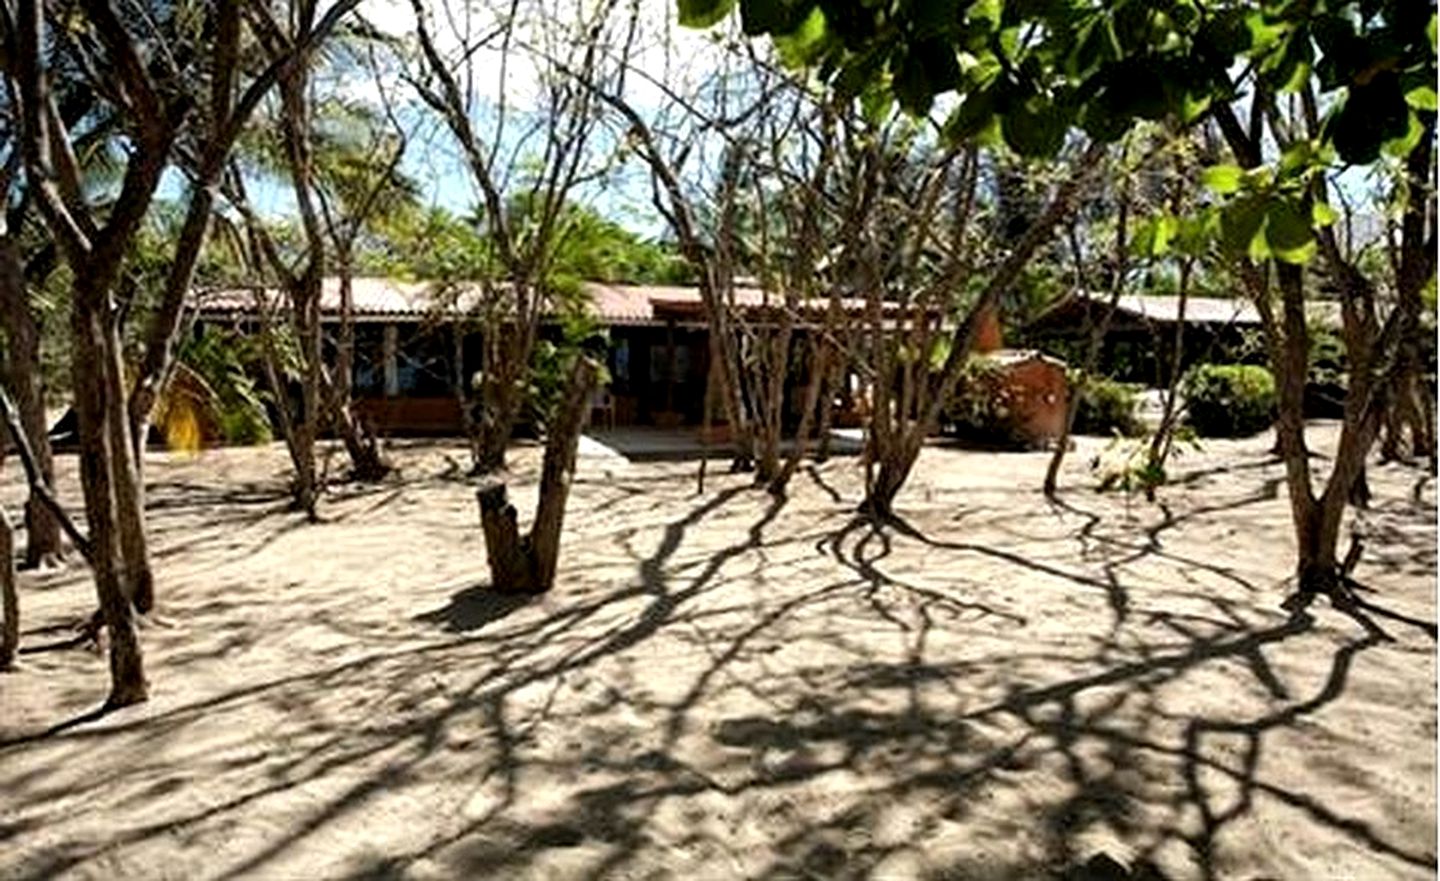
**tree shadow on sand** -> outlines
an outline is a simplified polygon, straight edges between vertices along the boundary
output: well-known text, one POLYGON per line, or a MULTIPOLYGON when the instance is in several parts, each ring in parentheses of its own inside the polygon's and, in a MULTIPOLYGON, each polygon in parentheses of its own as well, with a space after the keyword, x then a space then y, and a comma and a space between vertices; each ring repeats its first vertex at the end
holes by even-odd
POLYGON ((443 607, 413 616, 412 620, 441 626, 444 631, 452 633, 468 633, 504 619, 519 609, 539 600, 537 596, 513 592, 495 591, 487 582, 465 587, 451 595, 449 602, 443 607))
MULTIPOLYGON (((34 880, 115 857, 176 832, 214 836, 263 816, 269 799, 305 791, 314 800, 294 824, 206 867, 220 878, 276 873, 280 862, 390 794, 459 777, 486 798, 436 812, 422 843, 364 856, 335 875, 396 878, 416 869, 458 877, 542 875, 562 850, 579 878, 681 874, 669 860, 696 853, 700 877, 745 856, 747 877, 860 879, 880 874, 887 859, 927 848, 927 829, 946 824, 1034 842, 1032 853, 984 863, 986 839, 968 839, 970 854, 935 855, 937 878, 1163 881, 1162 854, 1182 852, 1199 878, 1227 877, 1228 838, 1266 800, 1286 806, 1295 829, 1341 839, 1378 864, 1413 873, 1432 869, 1434 847, 1281 776, 1260 760, 1274 737, 1295 737, 1345 694, 1359 657, 1390 640, 1371 615, 1399 622, 1373 602, 1347 612, 1361 630, 1316 625, 1321 610, 1249 608, 1243 588, 1226 597, 1186 594, 1202 611, 1146 608, 1130 599, 1135 577, 1119 566, 1053 565, 1014 548, 927 536, 918 522, 882 528, 856 519, 816 536, 774 529, 783 503, 770 502, 724 546, 690 554, 691 529, 744 491, 727 488, 678 512, 646 554, 626 534, 615 539, 636 564, 628 581, 549 604, 465 585, 443 606, 412 617, 454 636, 376 649, 110 726, 61 732, 28 772, 4 778, 17 823, 30 822, 59 793, 92 807, 114 794, 170 785, 175 769, 156 760, 220 718, 258 708, 286 714, 285 749, 249 761, 220 749, 193 756, 186 773, 217 777, 224 795, 210 803, 172 802, 107 826, 104 841, 67 842, 6 873, 34 880), (1028 637, 1031 618, 1009 609, 985 581, 1041 576, 1113 610, 1113 621, 1055 645, 1028 637), (727 579, 759 577, 779 548, 810 550, 806 579, 736 612, 717 596, 727 579), (1166 699, 1195 694, 1185 677, 1217 671, 1248 701, 1167 711, 1166 699), (643 688, 646 670, 683 652, 693 663, 662 700, 643 688), (1302 641, 1322 677, 1293 675, 1271 656, 1302 641), (947 627, 989 635, 955 654, 935 649, 936 632, 947 627), (895 805, 918 806, 927 825, 905 836, 892 835, 895 805), (730 820, 757 829, 764 849, 740 852, 730 820), (1026 796, 1016 817, 997 817, 996 794, 1026 796), (924 581, 893 564, 902 551, 925 561, 924 581), (1100 829, 1126 841, 1125 851, 1097 847, 1087 835, 1100 829), (335 694, 366 708, 362 715, 331 716, 335 694), (631 687, 612 677, 622 659, 640 670, 631 687), (64 770, 80 759, 96 772, 75 782, 64 770), (886 641, 852 642, 854 631, 883 633, 886 641), (524 809, 541 794, 550 805, 542 815, 524 809), (584 699, 562 696, 589 678, 584 699), (850 776, 864 785, 826 788, 850 776)), ((1174 575, 1189 563, 1159 547, 1158 536, 1136 542, 1174 575)), ((1434 637, 1433 625, 1416 620, 1397 634, 1434 637)))

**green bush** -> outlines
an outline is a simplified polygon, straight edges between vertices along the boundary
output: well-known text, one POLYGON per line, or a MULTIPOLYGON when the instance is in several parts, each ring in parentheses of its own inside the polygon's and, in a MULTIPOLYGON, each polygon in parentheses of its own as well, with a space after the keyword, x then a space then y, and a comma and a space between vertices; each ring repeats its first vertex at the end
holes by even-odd
POLYGON ((1026 439, 1011 408, 1002 380, 1003 370, 999 364, 977 357, 967 362, 955 392, 945 408, 943 419, 957 437, 981 443, 1018 448, 1026 446, 1026 439))
MULTIPOLYGON (((1118 382, 1101 376, 1092 376, 1083 384, 1072 430, 1073 434, 1137 437, 1144 433, 1144 427, 1137 415, 1138 385, 1118 382)), ((1080 385, 1072 382, 1072 387, 1080 385)))
POLYGON ((191 385, 205 391, 204 400, 196 402, 208 422, 216 426, 221 443, 232 445, 251 445, 267 443, 272 439, 271 426, 265 403, 267 394, 258 387, 253 377, 253 366, 258 357, 254 340, 215 326, 206 326, 199 335, 184 338, 176 355, 181 368, 191 372, 195 380, 191 385))
POLYGON ((1242 437, 1254 435, 1268 428, 1273 423, 1276 400, 1274 376, 1266 368, 1253 365, 1230 365, 1202 364, 1192 369, 1185 379, 1185 393, 1189 414, 1189 423, 1201 437, 1242 437))

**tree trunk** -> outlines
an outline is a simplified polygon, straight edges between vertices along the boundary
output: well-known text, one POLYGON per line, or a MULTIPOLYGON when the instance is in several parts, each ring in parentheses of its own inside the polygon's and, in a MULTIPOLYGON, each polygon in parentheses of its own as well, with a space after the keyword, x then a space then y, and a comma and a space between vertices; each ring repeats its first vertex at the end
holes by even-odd
POLYGON ((890 519, 893 515, 893 503, 918 458, 923 439, 922 434, 920 438, 900 437, 888 444, 878 453, 878 467, 868 487, 866 497, 860 507, 860 511, 878 520, 890 519))
MULTIPOLYGON (((53 455, 49 439, 40 366, 40 329, 30 305, 17 243, 8 235, 0 239, 0 316, 6 341, 3 377, 6 386, 13 391, 21 425, 35 464, 45 483, 53 483, 53 455)), ((25 567, 34 568, 58 562, 62 554, 60 524, 43 500, 32 491, 25 505, 24 516, 27 539, 25 567)))
POLYGON ((541 475, 537 512, 530 532, 523 536, 519 533, 516 510, 508 501, 506 485, 498 480, 480 489, 477 494, 493 589, 504 592, 539 594, 552 588, 555 576, 564 513, 573 476, 579 438, 589 411, 589 395, 597 375, 595 364, 581 355, 573 369, 565 399, 548 435, 541 475))
POLYGON ((1040 247, 1049 240, 1056 225, 1073 212, 1084 189, 1103 164, 1106 146, 1091 142, 1070 176, 1059 185, 1048 205, 1017 240, 1008 256, 995 270, 951 338, 950 351, 937 377, 925 377, 924 403, 913 418, 902 410, 893 413, 893 424, 887 425, 882 410, 888 408, 886 384, 892 381, 890 371, 882 370, 875 384, 876 392, 872 417, 872 435, 880 459, 878 472, 860 509, 874 517, 887 518, 893 513, 893 502, 915 462, 926 435, 938 424, 942 409, 954 393, 979 333, 981 320, 1015 284, 1040 247), (882 428, 877 434, 873 428, 878 420, 882 428))
POLYGON ((829 459, 834 411, 834 402, 845 374, 845 359, 842 353, 836 353, 842 356, 835 358, 827 371, 822 399, 820 405, 817 445, 814 459, 818 462, 824 462, 829 459))
POLYGON ((112 685, 106 706, 111 709, 147 700, 148 687, 131 605, 122 582, 122 563, 115 495, 113 434, 107 424, 115 408, 107 408, 107 362, 118 364, 118 352, 110 349, 111 339, 104 314, 105 297, 85 289, 84 281, 77 283, 72 314, 73 348, 72 369, 82 482, 91 535, 93 567, 102 619, 109 633, 109 656, 112 685))
POLYGON ((30 500, 37 501, 64 531, 87 562, 93 561, 93 552, 90 541, 77 527, 61 506, 50 484, 42 473, 22 426, 20 417, 4 386, 0 383, 0 417, 4 420, 11 440, 21 461, 29 487, 30 500))
POLYGON ((18 649, 19 637, 19 605, 16 584, 13 526, 6 510, 0 505, 0 672, 13 669, 18 649))
POLYGON ((534 352, 535 328, 522 329, 491 321, 485 329, 483 344, 484 359, 481 386, 481 413, 478 422, 478 435, 472 447, 475 452, 474 474, 491 474, 505 469, 507 451, 525 399, 528 374, 534 352))
POLYGON ((294 428, 296 436, 293 454, 296 467, 294 501, 297 509, 303 511, 311 522, 318 520, 317 507, 319 489, 315 449, 318 433, 322 395, 323 371, 320 326, 320 280, 314 262, 291 296, 297 324, 303 368, 301 412, 294 428))
POLYGON ((482 408, 476 449, 475 474, 490 474, 503 470, 506 465, 506 456, 509 443, 513 435, 520 408, 520 393, 516 386, 520 378, 509 375, 514 371, 507 368, 504 375, 492 379, 488 370, 482 382, 482 408))
POLYGON ((340 325, 335 368, 331 375, 328 392, 333 429, 343 442, 352 465, 351 476, 356 480, 371 482, 382 480, 392 468, 382 455, 376 438, 354 417, 352 391, 355 337, 352 273, 349 243, 336 249, 340 292, 340 325))
POLYGON ((810 380, 807 384, 801 418, 792 449, 781 469, 771 481, 768 488, 771 494, 783 496, 808 447, 809 436, 822 389, 828 385, 830 344, 822 340, 814 342, 810 380))
POLYGON ((129 433, 130 415, 126 406, 127 392, 121 358, 122 346, 118 327, 111 322, 105 329, 106 336, 101 375, 104 386, 105 421, 111 437, 111 475, 116 506, 116 523, 122 563, 121 580, 127 595, 136 610, 142 614, 150 613, 155 603, 153 573, 149 558, 144 516, 144 488, 135 457, 137 448, 143 450, 143 444, 133 444, 129 433))

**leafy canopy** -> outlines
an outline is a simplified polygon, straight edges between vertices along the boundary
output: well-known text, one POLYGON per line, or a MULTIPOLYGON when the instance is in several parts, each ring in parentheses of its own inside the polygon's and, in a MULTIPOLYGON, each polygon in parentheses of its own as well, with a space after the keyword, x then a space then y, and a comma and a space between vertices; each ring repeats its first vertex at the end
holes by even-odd
POLYGON ((1138 121, 1171 118, 1187 123, 1198 119, 1214 101, 1233 101, 1241 94, 1240 74, 1251 70, 1277 91, 1294 90, 1314 72, 1326 101, 1326 139, 1347 163, 1372 162, 1385 142, 1415 131, 1414 111, 1435 111, 1435 4, 1426 0, 1266 0, 1262 2, 1179 0, 678 0, 680 22, 697 27, 713 26, 737 6, 745 34, 771 36, 783 60, 810 68, 842 98, 861 98, 871 110, 882 111, 894 101, 911 114, 928 114, 937 96, 952 94, 959 99, 945 126, 953 139, 1000 138, 1018 154, 1035 157, 1053 156, 1073 127, 1102 142, 1113 142, 1138 121))

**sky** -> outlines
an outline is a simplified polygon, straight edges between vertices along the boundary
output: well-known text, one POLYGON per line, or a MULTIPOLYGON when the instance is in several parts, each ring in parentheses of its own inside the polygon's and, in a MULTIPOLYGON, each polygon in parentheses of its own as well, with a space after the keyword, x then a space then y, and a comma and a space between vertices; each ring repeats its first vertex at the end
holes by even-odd
MULTIPOLYGON (((535 100, 543 73, 521 53, 512 53, 506 65, 498 48, 490 44, 470 51, 466 68, 464 48, 479 42, 473 35, 491 33, 496 19, 482 6, 426 0, 438 51, 457 60, 453 72, 463 84, 468 77, 477 132, 483 139, 493 136, 502 96, 506 106, 505 142, 522 154, 541 147, 537 138, 524 139, 517 109, 535 100)), ((322 86, 336 90, 345 97, 380 107, 388 99, 407 132, 408 147, 403 167, 419 184, 426 204, 468 214, 480 200, 479 190, 461 157, 453 136, 435 114, 421 104, 391 61, 377 83, 370 71, 351 72, 322 86)), ((665 82, 682 91, 722 65, 723 52, 716 44, 717 34, 680 27, 674 21, 674 0, 638 0, 638 27, 625 88, 626 99, 645 115, 658 119, 672 108, 656 82, 665 82)), ((585 187, 576 196, 604 214, 647 237, 664 237, 669 230, 651 205, 648 173, 634 157, 598 184, 585 187)), ((364 0, 357 11, 379 30, 418 48, 411 4, 392 0, 364 0)), ((277 217, 294 213, 293 196, 284 185, 258 188, 254 198, 260 211, 277 217)), ((544 7, 557 20, 569 13, 574 21, 583 8, 594 9, 596 0, 524 0, 532 17, 544 7)), ((533 36, 556 30, 522 25, 519 31, 533 36)), ((628 4, 619 4, 612 19, 623 22, 628 4)), ((600 152, 608 154, 615 141, 607 136, 600 152)))

